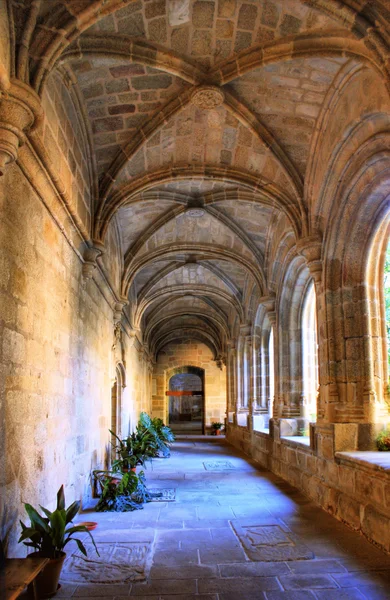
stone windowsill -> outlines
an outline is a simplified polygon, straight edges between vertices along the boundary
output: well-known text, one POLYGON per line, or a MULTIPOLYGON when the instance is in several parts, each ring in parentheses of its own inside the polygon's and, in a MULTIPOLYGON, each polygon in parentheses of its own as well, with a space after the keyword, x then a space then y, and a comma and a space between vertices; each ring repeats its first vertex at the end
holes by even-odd
POLYGON ((302 446, 308 448, 310 448, 310 437, 308 436, 281 436, 281 441, 286 442, 292 443, 293 445, 302 446))
POLYGON ((264 428, 262 429, 253 429, 253 432, 256 434, 264 435, 268 436, 270 435, 270 431, 269 428, 264 428))
POLYGON ((349 466, 355 467, 357 465, 367 471, 374 472, 390 476, 390 452, 368 451, 353 451, 347 452, 336 452, 335 455, 338 460, 349 466))

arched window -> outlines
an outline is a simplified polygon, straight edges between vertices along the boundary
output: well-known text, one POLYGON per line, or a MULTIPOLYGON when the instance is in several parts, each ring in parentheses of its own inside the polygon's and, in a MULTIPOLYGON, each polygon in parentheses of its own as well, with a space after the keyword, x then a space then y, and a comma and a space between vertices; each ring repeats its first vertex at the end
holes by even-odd
POLYGON ((390 239, 387 245, 386 251, 384 271, 384 289, 385 309, 386 327, 387 349, 387 355, 388 373, 390 373, 390 239))
POLYGON ((268 372, 268 389, 269 387, 268 404, 269 414, 272 419, 273 412, 273 407, 275 392, 275 379, 274 356, 274 331, 272 326, 271 328, 269 337, 268 348, 268 363, 269 367, 268 372))
POLYGON ((306 293, 302 314, 302 364, 303 386, 303 416, 311 421, 316 421, 317 405, 318 377, 318 356, 317 333, 316 300, 314 284, 311 283, 306 293))

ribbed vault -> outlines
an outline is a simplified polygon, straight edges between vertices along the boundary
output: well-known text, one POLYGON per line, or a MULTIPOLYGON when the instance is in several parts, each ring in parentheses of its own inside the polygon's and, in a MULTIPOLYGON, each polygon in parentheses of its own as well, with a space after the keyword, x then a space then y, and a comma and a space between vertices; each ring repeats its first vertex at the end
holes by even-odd
POLYGON ((239 327, 251 322, 257 299, 274 294, 278 267, 287 255, 295 256, 298 241, 309 236, 321 236, 321 221, 310 217, 313 198, 313 169, 317 167, 321 142, 333 96, 347 78, 368 73, 389 85, 389 13, 384 2, 304 0, 175 0, 143 2, 139 0, 54 0, 50 2, 9 1, 16 77, 30 83, 43 99, 58 79, 64 81, 77 105, 78 117, 90 158, 88 176, 94 191, 91 197, 88 250, 102 255, 108 279, 117 285, 118 300, 124 305, 129 323, 155 356, 168 342, 189 336, 208 344, 216 358, 225 354, 227 341, 236 335, 239 327))

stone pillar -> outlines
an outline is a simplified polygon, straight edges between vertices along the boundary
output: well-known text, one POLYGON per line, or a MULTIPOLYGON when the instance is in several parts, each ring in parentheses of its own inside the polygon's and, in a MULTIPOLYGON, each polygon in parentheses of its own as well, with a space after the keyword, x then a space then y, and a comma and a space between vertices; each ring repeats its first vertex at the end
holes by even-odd
POLYGON ((250 337, 251 325, 245 324, 240 326, 240 332, 238 344, 237 359, 237 383, 238 393, 236 419, 238 425, 247 426, 249 407, 249 374, 250 356, 249 345, 246 339, 250 337))
POLYGON ((251 352, 252 356, 251 363, 251 385, 250 406, 253 414, 261 410, 261 397, 260 388, 261 376, 260 353, 260 338, 257 334, 252 337, 252 347, 251 352))
POLYGON ((26 138, 25 134, 38 126, 41 122, 43 117, 43 113, 38 95, 26 84, 16 79, 5 76, 1 79, 0 92, 0 177, 4 174, 6 167, 17 159, 19 149, 24 143, 26 138))

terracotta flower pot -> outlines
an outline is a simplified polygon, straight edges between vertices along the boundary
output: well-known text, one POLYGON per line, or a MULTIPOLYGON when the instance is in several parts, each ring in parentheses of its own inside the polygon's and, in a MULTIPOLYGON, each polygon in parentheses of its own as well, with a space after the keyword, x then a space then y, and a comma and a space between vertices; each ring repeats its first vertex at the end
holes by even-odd
POLYGON ((136 467, 133 467, 129 470, 132 470, 130 471, 136 473, 136 467))
POLYGON ((218 436, 221 434, 221 430, 220 429, 216 429, 215 431, 215 435, 218 436))
POLYGON ((84 526, 90 531, 91 531, 95 530, 98 524, 97 522, 80 522, 82 523, 77 523, 78 526, 84 526))
MULTIPOLYGON (((41 599, 49 598, 55 595, 59 587, 59 580, 63 564, 66 557, 66 553, 62 551, 60 557, 52 559, 48 563, 35 579, 35 583, 38 597, 41 599)), ((40 552, 35 552, 28 555, 34 557, 41 557, 40 552)))

